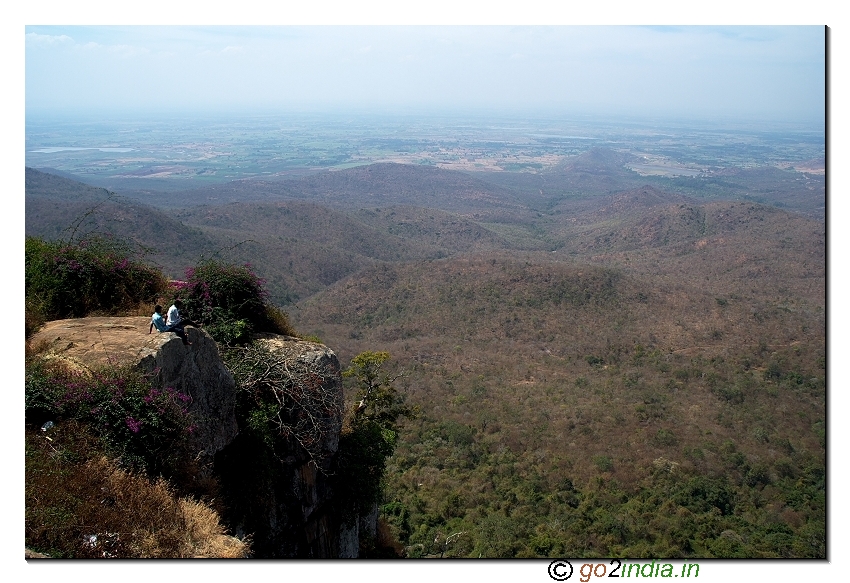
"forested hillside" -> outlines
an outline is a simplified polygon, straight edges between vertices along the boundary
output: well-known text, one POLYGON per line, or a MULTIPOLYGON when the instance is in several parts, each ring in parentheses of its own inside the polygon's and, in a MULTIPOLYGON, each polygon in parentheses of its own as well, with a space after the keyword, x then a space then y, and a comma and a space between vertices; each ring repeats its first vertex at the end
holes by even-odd
MULTIPOLYGON (((172 197, 167 211, 124 202, 100 206, 90 217, 101 227, 152 245, 158 254, 179 248, 179 258, 218 254, 238 263, 250 262, 301 333, 319 337, 345 361, 366 350, 388 351, 408 402, 422 413, 402 426, 388 469, 382 512, 405 556, 824 557, 825 553, 826 335, 825 224, 817 218, 823 202, 823 180, 789 170, 742 170, 702 179, 641 176, 626 167, 635 160, 615 151, 592 150, 544 172, 469 175, 435 168, 376 165, 276 182, 245 181, 172 197), (146 231, 148 222, 167 219, 160 239, 146 231)), ((49 214, 39 202, 44 195, 28 183, 27 230, 61 234, 66 217, 85 207, 72 189, 49 200, 66 214, 49 214)))

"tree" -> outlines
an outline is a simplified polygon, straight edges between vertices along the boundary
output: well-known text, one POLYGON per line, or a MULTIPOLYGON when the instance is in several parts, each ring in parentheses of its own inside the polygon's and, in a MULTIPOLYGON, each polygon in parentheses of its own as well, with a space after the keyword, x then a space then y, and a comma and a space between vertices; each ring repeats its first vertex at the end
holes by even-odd
POLYGON ((349 423, 356 425, 368 422, 377 423, 383 431, 393 433, 393 444, 398 430, 398 421, 400 417, 413 418, 417 414, 414 410, 404 404, 404 399, 393 386, 396 380, 403 376, 403 372, 392 376, 383 369, 385 363, 390 357, 389 352, 376 352, 368 351, 355 356, 351 361, 350 367, 342 372, 344 378, 354 378, 359 388, 356 398, 356 407, 351 413, 349 423))
POLYGON ((381 497, 381 484, 387 461, 394 451, 401 417, 411 419, 419 413, 416 409, 405 405, 404 398, 394 387, 394 383, 402 374, 391 376, 383 367, 390 357, 389 353, 366 351, 353 358, 350 367, 342 373, 344 377, 354 379, 358 388, 354 403, 344 420, 340 439, 336 477, 337 498, 343 518, 348 522, 361 515, 368 513, 381 497))

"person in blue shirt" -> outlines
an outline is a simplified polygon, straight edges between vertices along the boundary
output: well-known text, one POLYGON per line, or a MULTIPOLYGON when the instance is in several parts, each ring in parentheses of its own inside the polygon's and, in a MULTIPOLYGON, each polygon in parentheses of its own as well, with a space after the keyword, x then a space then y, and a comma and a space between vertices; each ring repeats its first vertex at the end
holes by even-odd
POLYGON ((152 317, 149 332, 149 334, 152 333, 154 327, 160 332, 165 332, 167 328, 166 323, 162 315, 162 306, 158 304, 155 307, 155 311, 152 317))
POLYGON ((162 315, 162 306, 157 304, 155 307, 155 311, 152 317, 149 332, 150 335, 155 327, 160 332, 173 332, 179 336, 183 342, 184 345, 191 345, 179 321, 173 325, 168 325, 162 315))

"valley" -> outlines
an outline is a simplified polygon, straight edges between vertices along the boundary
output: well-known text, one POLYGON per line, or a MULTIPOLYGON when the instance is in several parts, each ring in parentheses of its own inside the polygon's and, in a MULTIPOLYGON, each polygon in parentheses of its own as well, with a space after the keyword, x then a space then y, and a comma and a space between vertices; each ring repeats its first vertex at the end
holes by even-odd
POLYGON ((643 126, 569 125, 523 127, 520 123, 421 128, 392 122, 354 127, 348 133, 305 123, 273 141, 265 128, 240 142, 216 125, 202 143, 189 127, 158 128, 157 141, 178 145, 186 171, 156 174, 165 154, 150 154, 151 134, 108 143, 144 151, 146 156, 106 163, 104 157, 128 154, 94 150, 32 153, 59 144, 33 130, 27 148, 26 235, 65 240, 106 233, 133 244, 141 256, 177 280, 201 258, 251 265, 300 334, 321 339, 345 364, 364 350, 388 351, 399 389, 421 414, 404 425, 387 469, 381 515, 404 557, 615 557, 824 558, 826 545, 826 186, 822 135, 709 128, 653 130, 643 126))

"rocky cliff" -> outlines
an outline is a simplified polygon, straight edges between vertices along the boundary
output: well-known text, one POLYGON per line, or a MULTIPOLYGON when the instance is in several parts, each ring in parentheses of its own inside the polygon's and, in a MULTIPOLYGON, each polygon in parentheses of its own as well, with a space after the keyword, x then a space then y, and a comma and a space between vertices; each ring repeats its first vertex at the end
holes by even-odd
POLYGON ((213 456, 234 440, 238 433, 235 411, 236 390, 233 378, 221 361, 216 343, 202 330, 190 327, 186 329, 192 344, 186 347, 175 333, 148 333, 150 319, 145 317, 90 317, 49 322, 31 338, 31 345, 43 347, 46 357, 62 359, 74 367, 85 368, 107 365, 135 365, 151 375, 162 388, 170 387, 191 397, 189 409, 195 419, 197 428, 192 440, 194 452, 207 468, 212 462, 213 456))
MULTIPOLYGON (((306 558, 357 557, 360 531, 373 534, 376 516, 362 517, 351 526, 340 523, 330 475, 342 425, 342 384, 337 356, 324 345, 283 336, 265 335, 257 339, 295 379, 310 379, 309 390, 321 394, 324 410, 307 412, 323 429, 320 442, 305 448, 293 434, 284 451, 274 450, 272 456, 250 434, 240 433, 236 415, 237 389, 232 375, 223 364, 216 343, 202 329, 186 327, 191 345, 185 345, 174 333, 148 333, 148 317, 95 317, 49 322, 29 340, 32 346, 39 346, 45 358, 64 359, 71 367, 88 368, 111 364, 130 364, 143 369, 162 388, 170 387, 191 397, 190 410, 197 426, 192 443, 193 454, 201 463, 201 470, 218 478, 226 497, 226 518, 237 536, 250 535, 256 558, 306 558)), ((297 403, 287 411, 290 416, 302 416, 297 403)))

